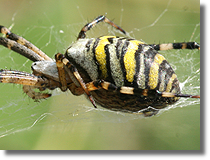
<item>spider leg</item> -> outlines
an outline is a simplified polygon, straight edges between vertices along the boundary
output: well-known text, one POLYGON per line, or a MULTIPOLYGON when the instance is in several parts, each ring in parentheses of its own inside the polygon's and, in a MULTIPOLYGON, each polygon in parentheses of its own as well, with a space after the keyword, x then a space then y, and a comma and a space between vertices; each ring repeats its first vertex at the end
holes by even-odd
POLYGON ((113 84, 109 82, 107 82, 103 80, 97 80, 90 82, 86 84, 88 90, 91 91, 93 91, 102 88, 106 90, 115 91, 124 94, 136 95, 145 96, 149 96, 153 97, 153 96, 170 97, 176 97, 193 98, 200 98, 200 96, 198 95, 193 95, 181 94, 177 94, 169 92, 161 92, 157 90, 142 89, 130 87, 125 86, 119 87, 118 87, 113 84))
POLYGON ((100 22, 105 22, 116 28, 116 29, 121 31, 122 33, 126 35, 126 32, 120 27, 111 21, 103 15, 100 15, 91 22, 86 24, 81 30, 77 38, 77 40, 82 38, 82 39, 86 37, 86 32, 92 28, 93 27, 100 22))
POLYGON ((80 95, 84 94, 84 91, 82 87, 78 87, 75 83, 72 83, 68 84, 68 87, 72 94, 76 96, 80 96, 80 95))
POLYGON ((66 77, 65 73, 64 64, 59 57, 56 57, 59 55, 56 54, 55 56, 56 64, 58 71, 59 78, 61 85, 61 89, 63 92, 67 90, 67 84, 66 77))
MULTIPOLYGON (((75 66, 72 64, 71 63, 67 58, 65 58, 63 54, 58 53, 58 54, 55 55, 56 62, 62 62, 64 65, 64 67, 62 66, 66 71, 68 74, 70 78, 71 76, 72 82, 73 80, 75 84, 79 84, 78 88, 79 87, 81 86, 81 87, 89 98, 94 107, 97 108, 94 100, 92 96, 89 92, 84 81, 83 80, 75 66), (64 68, 67 67, 67 69, 64 68), (76 82, 74 81, 75 79, 76 81, 76 82)), ((61 71, 60 73, 59 70, 63 70, 62 69, 58 69, 60 68, 60 64, 57 66, 58 70, 59 76, 60 81, 66 81, 65 78, 67 76, 63 75, 60 75, 64 73, 65 75, 65 72, 61 71)), ((66 82, 61 82, 64 84, 66 84, 66 82)), ((65 86, 64 88, 66 88, 65 86)))
POLYGON ((154 49, 158 51, 160 50, 164 50, 179 49, 199 49, 200 51, 200 45, 198 43, 194 42, 183 42, 179 43, 172 43, 160 44, 154 45, 156 44, 149 44, 150 46, 154 48, 154 49))
POLYGON ((51 96, 51 94, 38 92, 35 92, 33 89, 37 88, 33 86, 23 85, 23 89, 24 93, 25 93, 31 98, 36 100, 41 99, 45 99, 51 96))
POLYGON ((0 38, 0 45, 2 45, 9 49, 10 49, 20 54, 34 62, 37 61, 44 61, 44 58, 43 58, 35 53, 35 52, 20 44, 14 41, 7 38, 1 37, 0 38))
POLYGON ((33 74, 28 73, 19 71, 9 70, 0 70, 0 83, 10 83, 19 84, 23 85, 23 89, 26 94, 33 99, 40 99, 47 98, 51 96, 51 94, 43 93, 37 93, 32 89, 37 88, 41 91, 46 89, 46 88, 50 89, 54 89, 58 87, 60 87, 60 85, 58 82, 42 77, 33 75, 33 74))
POLYGON ((83 94, 84 92, 84 91, 81 87, 77 87, 80 86, 77 82, 76 80, 74 83, 71 81, 67 82, 69 83, 67 84, 66 76, 68 76, 69 76, 70 80, 75 78, 73 74, 69 71, 68 70, 68 69, 64 64, 59 57, 57 57, 58 55, 55 56, 56 62, 56 63, 58 71, 59 79, 61 84, 61 88, 60 88, 63 92, 67 90, 69 88, 71 92, 74 95, 78 95, 76 96, 83 94), (66 75, 65 71, 69 72, 68 75, 66 75), (76 82, 78 85, 78 86, 75 84, 76 82))
POLYGON ((61 82, 61 90, 64 91, 65 91, 67 87, 71 92, 74 95, 78 96, 82 94, 84 94, 84 90, 80 87, 78 87, 75 83, 77 83, 77 80, 74 84, 72 80, 70 78, 74 79, 73 75, 73 73, 71 77, 70 77, 66 71, 68 71, 68 69, 61 61, 57 60, 56 62, 42 61, 34 62, 31 67, 33 71, 33 74, 37 76, 43 76, 47 78, 51 79, 58 82, 61 82), (61 78, 59 80, 59 73, 61 78), (65 72, 62 71, 66 70, 65 71, 65 72), (43 74, 44 72, 44 76, 43 74))
POLYGON ((33 61, 38 61, 42 60, 51 61, 53 60, 49 57, 47 55, 34 45, 22 37, 19 36, 13 33, 8 29, 5 27, 0 25, 0 31, 1 33, 6 35, 7 38, 1 37, 0 38, 0 44, 20 54, 33 61))

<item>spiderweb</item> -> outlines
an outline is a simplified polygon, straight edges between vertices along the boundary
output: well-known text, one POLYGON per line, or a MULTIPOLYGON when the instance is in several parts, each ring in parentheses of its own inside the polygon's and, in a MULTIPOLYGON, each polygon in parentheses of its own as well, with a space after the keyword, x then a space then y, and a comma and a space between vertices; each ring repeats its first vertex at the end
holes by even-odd
MULTIPOLYGON (((129 8, 126 1, 122 0, 114 3, 115 8, 110 8, 109 4, 104 3, 100 4, 109 10, 102 12, 97 10, 97 13, 92 12, 86 15, 87 9, 84 8, 82 3, 74 2, 68 5, 74 6, 70 12, 64 4, 59 4, 63 11, 67 15, 72 13, 78 16, 64 16, 58 11, 50 12, 50 8, 40 10, 38 19, 33 12, 24 21, 24 13, 27 7, 39 7, 38 2, 30 2, 24 1, 10 12, 3 21, 7 28, 11 26, 13 32, 26 38, 41 49, 51 57, 53 58, 56 53, 64 53, 66 48, 76 39, 77 34, 84 24, 101 14, 105 14, 117 24, 118 24, 129 33, 129 36, 143 41, 147 43, 158 43, 190 41, 195 41, 200 43, 200 17, 199 7, 192 3, 184 2, 181 4, 174 0, 154 1, 137 4, 139 3, 133 1, 134 5, 129 8), (59 17, 55 22, 54 16, 59 17), (36 21, 29 17, 35 17, 36 21)), ((71 122, 91 122, 95 121, 100 122, 125 123, 125 122, 141 118, 139 115, 135 115, 110 111, 100 107, 95 110, 89 101, 83 96, 77 97, 70 94, 70 92, 63 93, 59 90, 52 91, 53 96, 49 99, 36 102, 30 99, 21 91, 22 87, 18 85, 6 84, 0 84, 0 103, 0 138, 16 133, 29 131, 35 128, 41 128, 44 126, 49 128, 58 127, 62 122, 67 129, 71 122)), ((181 83, 182 92, 188 94, 200 94, 200 53, 196 50, 177 50, 175 51, 167 51, 161 52, 170 63, 176 72, 181 83)), ((0 46, 0 69, 13 69, 30 72, 31 61, 7 49, 0 46)), ((200 100, 194 99, 181 99, 180 101, 163 110, 157 116, 161 117, 164 113, 168 113, 172 110, 179 108, 193 108, 199 110, 200 100)), ((115 35, 122 36, 111 27, 104 24, 100 24, 88 33, 88 37, 96 37, 102 35, 115 35)), ((198 6, 200 1, 194 1, 198 6)), ((45 1, 42 6, 46 6, 45 1)), ((63 127, 61 130, 64 131, 63 127)))

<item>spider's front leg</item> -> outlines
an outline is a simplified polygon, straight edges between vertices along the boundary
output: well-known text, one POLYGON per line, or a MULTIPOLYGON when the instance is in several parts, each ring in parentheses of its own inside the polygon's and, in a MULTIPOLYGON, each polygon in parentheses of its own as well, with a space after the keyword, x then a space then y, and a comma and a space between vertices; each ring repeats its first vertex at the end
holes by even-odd
POLYGON ((38 88, 41 91, 45 90, 46 88, 50 89, 54 89, 61 86, 60 85, 58 82, 43 77, 37 76, 36 76, 32 74, 24 72, 11 70, 0 70, 0 82, 3 83, 10 83, 19 84, 23 85, 23 90, 30 98, 35 99, 43 99, 47 98, 51 96, 51 94, 38 92, 36 92, 32 89, 38 88))
POLYGON ((38 88, 34 86, 23 85, 23 88, 24 94, 25 92, 28 96, 36 101, 38 101, 40 99, 45 99, 51 96, 51 94, 38 92, 35 92, 34 89, 38 88))
POLYGON ((84 91, 89 98, 94 107, 97 108, 95 102, 86 85, 79 73, 76 67, 66 58, 65 58, 63 54, 58 53, 58 54, 55 55, 55 58, 58 71, 59 78, 61 85, 61 90, 64 91, 68 88, 69 88, 71 92, 72 92, 76 95, 80 95, 84 93, 84 91), (72 82, 71 81, 69 85, 67 85, 66 78, 66 74, 65 76, 66 71, 72 82))

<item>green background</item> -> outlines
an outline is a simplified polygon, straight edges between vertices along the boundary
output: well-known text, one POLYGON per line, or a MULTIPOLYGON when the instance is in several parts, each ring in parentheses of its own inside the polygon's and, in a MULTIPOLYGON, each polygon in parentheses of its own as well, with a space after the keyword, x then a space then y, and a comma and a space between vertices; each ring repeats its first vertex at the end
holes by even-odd
MULTIPOLYGON (((128 114, 117 112, 113 112, 100 107, 94 109, 90 102, 83 96, 76 97, 69 93, 62 93, 59 91, 53 91, 53 97, 39 102, 35 102, 27 97, 23 92, 21 85, 5 84, 0 84, 0 149, 8 150, 41 149, 72 150, 78 149, 83 150, 148 150, 200 150, 200 101, 196 99, 183 99, 159 114, 150 118, 144 118, 138 115, 128 114)), ((66 48, 75 40, 80 30, 86 23, 99 15, 104 14, 128 32, 130 36, 148 43, 155 43, 193 41, 200 43, 200 4, 198 0, 128 0, 94 0, 62 1, 47 0, 43 1, 39 0, 30 1, 0 0, 0 24, 9 27, 13 24, 12 30, 13 32, 26 38, 40 48, 48 55, 53 58, 55 54, 59 52, 64 53, 66 48)), ((161 52, 171 64, 177 74, 179 79, 183 86, 183 93, 194 94, 200 94, 200 51, 182 50, 161 52)), ((0 47, 0 69, 13 69, 30 72, 31 61, 1 46, 0 47)), ((88 37, 96 37, 102 35, 116 35, 123 36, 118 33, 111 27, 104 24, 100 24, 88 33, 88 37)))

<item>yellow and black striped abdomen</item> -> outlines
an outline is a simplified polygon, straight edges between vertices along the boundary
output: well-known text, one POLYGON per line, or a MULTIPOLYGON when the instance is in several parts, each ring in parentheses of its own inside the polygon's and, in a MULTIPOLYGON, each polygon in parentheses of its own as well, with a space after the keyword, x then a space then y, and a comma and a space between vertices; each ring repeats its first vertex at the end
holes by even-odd
MULTIPOLYGON (((78 69, 86 83, 96 80, 101 79, 113 84, 119 87, 126 86, 146 90, 157 90, 163 92, 163 91, 176 93, 180 93, 179 82, 172 68, 165 58, 150 46, 145 44, 141 41, 113 36, 103 36, 103 37, 88 39, 80 39, 67 49, 66 56, 78 69)), ((167 98, 161 97, 155 98, 145 97, 133 95, 120 95, 116 93, 112 93, 109 91, 98 90, 93 93, 95 99, 102 105, 113 104, 106 99, 110 98, 116 103, 112 106, 124 106, 123 102, 127 107, 129 102, 129 106, 135 105, 136 110, 139 110, 139 105, 141 109, 142 107, 147 105, 154 104, 157 106, 162 106, 165 104, 178 100, 178 98, 167 98), (115 100, 112 99, 114 95, 115 100)))

